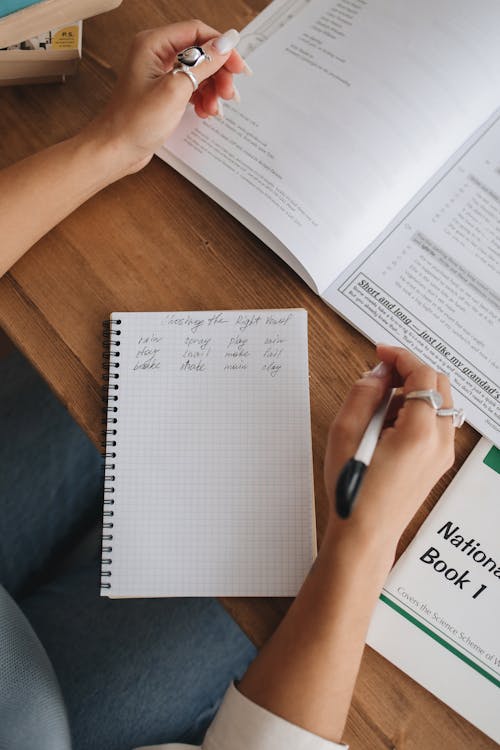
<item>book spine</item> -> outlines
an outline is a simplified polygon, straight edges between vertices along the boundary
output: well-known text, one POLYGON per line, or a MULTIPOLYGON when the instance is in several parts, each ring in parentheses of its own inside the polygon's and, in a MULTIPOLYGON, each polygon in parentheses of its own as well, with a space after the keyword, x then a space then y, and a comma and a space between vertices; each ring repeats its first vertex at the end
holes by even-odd
POLYGON ((103 419, 102 443, 104 463, 102 543, 101 572, 101 590, 109 592, 111 588, 114 516, 115 494, 115 472, 117 452, 118 408, 120 340, 122 320, 109 319, 103 323, 103 419))

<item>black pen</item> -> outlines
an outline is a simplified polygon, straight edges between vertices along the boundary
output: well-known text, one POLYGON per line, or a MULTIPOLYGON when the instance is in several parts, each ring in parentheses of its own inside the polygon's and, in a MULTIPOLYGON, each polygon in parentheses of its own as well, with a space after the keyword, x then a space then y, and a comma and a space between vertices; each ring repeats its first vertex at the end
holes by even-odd
POLYGON ((336 509, 339 516, 344 519, 350 516, 366 470, 372 458, 381 432, 383 428, 387 412, 395 389, 390 388, 371 419, 364 433, 358 448, 354 457, 348 460, 342 469, 336 485, 336 509))

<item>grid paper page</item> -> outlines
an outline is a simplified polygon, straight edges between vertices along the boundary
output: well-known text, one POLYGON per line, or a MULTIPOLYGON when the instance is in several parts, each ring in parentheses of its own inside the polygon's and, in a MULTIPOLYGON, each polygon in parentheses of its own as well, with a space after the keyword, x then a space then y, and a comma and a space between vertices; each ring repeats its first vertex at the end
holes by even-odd
POLYGON ((306 310, 273 310, 151 313, 112 313, 119 346, 117 392, 115 466, 113 470, 114 510, 109 572, 108 596, 295 596, 316 554, 309 397, 306 310))

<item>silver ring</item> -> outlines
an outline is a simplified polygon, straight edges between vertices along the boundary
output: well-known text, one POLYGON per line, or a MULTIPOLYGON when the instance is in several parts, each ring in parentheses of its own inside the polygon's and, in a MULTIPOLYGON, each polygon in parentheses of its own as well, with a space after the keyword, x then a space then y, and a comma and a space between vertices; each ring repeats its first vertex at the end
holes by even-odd
POLYGON ((198 82, 195 76, 189 68, 182 66, 175 66, 172 71, 172 76, 179 73, 183 73, 188 76, 192 84, 193 88, 193 94, 198 88, 198 82))
POLYGON ((433 389, 428 389, 424 390, 418 390, 412 391, 405 395, 405 400, 423 400, 437 412, 443 404, 443 398, 441 394, 437 391, 433 389))
POLYGON ((465 411, 461 408, 457 409, 453 407, 449 408, 442 408, 437 410, 436 413, 437 416, 443 417, 452 416, 452 426, 456 428, 460 428, 464 424, 465 418, 465 411))
POLYGON ((189 77, 193 86, 193 93, 198 89, 198 82, 191 69, 205 61, 210 62, 211 58, 209 54, 205 52, 201 46, 194 45, 186 48, 177 54, 177 61, 173 67, 172 74, 183 73, 189 77))
POLYGON ((441 394, 437 391, 433 389, 429 389, 425 390, 416 390, 405 395, 405 400, 422 400, 429 404, 436 412, 436 416, 443 417, 451 416, 453 427, 459 428, 464 424, 465 418, 465 414, 463 409, 457 409, 454 407, 446 408, 442 408, 443 399, 441 394))

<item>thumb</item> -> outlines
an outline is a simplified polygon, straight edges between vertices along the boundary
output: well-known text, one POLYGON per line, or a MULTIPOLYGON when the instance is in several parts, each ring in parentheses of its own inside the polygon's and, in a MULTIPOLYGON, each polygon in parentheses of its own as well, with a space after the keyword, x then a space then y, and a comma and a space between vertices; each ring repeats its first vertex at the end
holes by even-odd
POLYGON ((219 70, 225 63, 228 59, 232 51, 238 44, 240 36, 237 30, 232 29, 202 45, 203 50, 209 55, 211 61, 205 61, 201 64, 193 71, 199 83, 208 78, 219 70))

